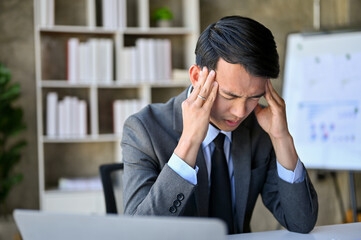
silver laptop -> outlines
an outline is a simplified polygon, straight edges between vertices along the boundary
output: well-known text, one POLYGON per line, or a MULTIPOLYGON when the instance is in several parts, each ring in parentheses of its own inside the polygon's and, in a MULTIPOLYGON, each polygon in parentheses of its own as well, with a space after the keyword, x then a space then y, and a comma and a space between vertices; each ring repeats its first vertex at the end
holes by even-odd
POLYGON ((224 223, 216 219, 176 217, 160 217, 148 216, 136 217, 120 215, 94 215, 53 213, 34 210, 15 210, 14 215, 15 221, 24 240, 116 240, 150 240, 154 239, 159 240, 165 240, 180 239, 185 240, 189 239, 206 240, 226 240, 226 227, 224 223))

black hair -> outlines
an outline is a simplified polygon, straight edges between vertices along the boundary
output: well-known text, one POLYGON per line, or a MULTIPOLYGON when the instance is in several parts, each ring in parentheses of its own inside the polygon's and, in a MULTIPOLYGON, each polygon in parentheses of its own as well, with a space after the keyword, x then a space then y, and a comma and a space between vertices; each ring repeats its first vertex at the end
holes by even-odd
POLYGON ((260 77, 277 78, 280 70, 279 63, 279 58, 275 41, 271 31, 263 25, 256 21, 249 18, 238 16, 228 16, 221 19, 217 22, 210 25, 202 32, 198 40, 195 51, 196 57, 196 64, 200 67, 205 67, 216 70, 218 60, 221 58, 229 63, 236 64, 241 64, 249 74, 260 77))

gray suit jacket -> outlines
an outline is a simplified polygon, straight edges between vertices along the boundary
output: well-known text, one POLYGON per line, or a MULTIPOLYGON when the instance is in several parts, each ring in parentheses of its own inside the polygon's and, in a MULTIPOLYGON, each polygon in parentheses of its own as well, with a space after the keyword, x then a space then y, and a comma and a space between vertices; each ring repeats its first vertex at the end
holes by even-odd
MULTIPOLYGON (((138 113, 128 118, 124 126, 122 142, 122 148, 124 165, 123 188, 124 214, 137 215, 190 216, 208 217, 208 176, 202 150, 199 150, 196 163, 199 168, 197 176, 198 184, 194 185, 182 178, 167 165, 181 135, 183 126, 181 104, 186 98, 187 90, 164 104, 150 104, 138 113)), ((263 202, 281 224, 290 231, 303 232, 308 232, 312 230, 316 222, 318 210, 317 195, 307 174, 304 181, 300 183, 291 184, 284 181, 278 177, 275 154, 268 134, 259 126, 253 112, 232 134, 232 158, 234 166, 234 170, 236 201, 235 232, 249 232, 251 217, 258 195, 261 194, 263 202)))

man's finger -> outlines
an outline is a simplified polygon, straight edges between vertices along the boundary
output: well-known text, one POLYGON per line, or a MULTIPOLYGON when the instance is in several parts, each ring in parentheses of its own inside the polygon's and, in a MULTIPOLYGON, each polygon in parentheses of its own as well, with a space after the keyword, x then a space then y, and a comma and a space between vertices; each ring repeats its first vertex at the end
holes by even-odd
POLYGON ((214 70, 211 70, 207 77, 206 81, 202 87, 201 87, 198 99, 197 100, 199 105, 203 105, 204 101, 206 101, 209 96, 209 95, 211 91, 211 87, 213 82, 214 82, 215 74, 214 70))
POLYGON ((212 88, 210 93, 207 99, 203 105, 202 107, 207 110, 210 110, 211 109, 216 98, 217 93, 218 89, 218 84, 215 80, 212 85, 212 88))
POLYGON ((200 85, 195 85, 188 98, 189 101, 194 102, 196 99, 200 91, 201 87, 200 85))
POLYGON ((282 106, 284 104, 284 100, 280 97, 273 87, 273 86, 270 79, 268 79, 267 82, 268 87, 270 91, 269 91, 272 97, 277 103, 277 104, 282 106))
POLYGON ((208 71, 207 67, 204 66, 200 72, 198 79, 198 81, 197 82, 200 87, 203 87, 204 84, 208 75, 208 71))

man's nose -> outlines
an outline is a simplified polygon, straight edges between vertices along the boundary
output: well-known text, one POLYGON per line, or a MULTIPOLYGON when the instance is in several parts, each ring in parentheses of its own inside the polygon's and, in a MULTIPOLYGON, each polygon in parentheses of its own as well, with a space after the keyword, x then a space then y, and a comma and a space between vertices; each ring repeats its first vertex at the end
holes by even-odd
POLYGON ((234 103, 231 109, 231 114, 232 114, 238 118, 242 118, 246 115, 247 111, 247 106, 245 102, 243 101, 238 101, 234 103))

